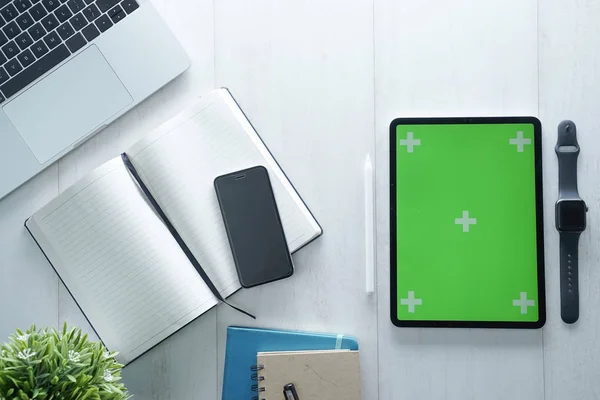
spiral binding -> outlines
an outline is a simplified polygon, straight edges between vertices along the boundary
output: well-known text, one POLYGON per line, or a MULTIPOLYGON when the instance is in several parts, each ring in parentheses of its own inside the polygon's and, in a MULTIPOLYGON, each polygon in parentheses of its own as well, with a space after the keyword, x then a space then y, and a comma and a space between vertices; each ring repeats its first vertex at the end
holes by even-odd
POLYGON ((264 369, 264 365, 260 364, 256 364, 258 365, 254 365, 250 367, 250 370, 253 371, 260 371, 264 369))
MULTIPOLYGON (((256 372, 251 375, 251 379, 254 381, 259 382, 264 380, 264 376, 259 375, 258 372, 263 370, 265 365, 259 364, 250 367, 250 371, 256 372)), ((265 391, 265 387, 261 387, 257 384, 253 384, 250 389, 254 392, 260 393, 265 391)), ((252 397, 252 400, 266 400, 265 398, 260 395, 259 395, 252 397)))

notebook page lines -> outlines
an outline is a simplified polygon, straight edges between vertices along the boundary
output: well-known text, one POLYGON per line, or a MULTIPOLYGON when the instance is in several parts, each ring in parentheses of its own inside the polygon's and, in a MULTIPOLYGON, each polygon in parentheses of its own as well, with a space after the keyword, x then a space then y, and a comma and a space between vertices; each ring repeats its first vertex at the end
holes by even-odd
POLYGON ((126 352, 135 344, 161 341, 165 330, 172 331, 200 314, 206 309, 216 304, 216 300, 187 259, 160 219, 156 217, 122 163, 118 163, 41 218, 41 225, 65 264, 63 273, 70 282, 66 282, 84 312, 88 314, 100 336, 115 349, 126 352))
MULTIPOLYGON (((222 103, 213 103, 210 108, 205 108, 143 149, 130 157, 144 181, 195 256, 221 292, 239 283, 214 188, 213 181, 217 176, 253 166, 266 164, 265 160, 226 106, 222 103)), ((304 218, 278 179, 271 179, 278 205, 287 240, 291 243, 302 236, 302 225, 294 222, 304 218)))
MULTIPOLYGON (((119 259, 121 264, 125 264, 129 260, 131 256, 136 254, 142 248, 138 245, 132 244, 128 239, 136 233, 124 234, 120 243, 112 247, 110 252, 104 251, 107 246, 100 247, 88 256, 93 260, 88 264, 81 268, 81 279, 86 282, 95 279, 98 275, 110 272, 118 267, 119 259), (105 265, 110 267, 99 268, 98 265, 105 265)), ((144 242, 144 246, 148 246, 160 243, 160 239, 145 232, 139 232, 139 238, 144 242)), ((75 264, 79 262, 81 257, 86 257, 82 255, 74 260, 75 264)), ((146 253, 146 257, 150 257, 150 253, 146 253)))
MULTIPOLYGON (((215 227, 210 231, 212 236, 226 238, 226 231, 214 189, 211 185, 206 191, 198 191, 191 189, 182 181, 178 181, 169 188, 163 187, 158 189, 154 195, 160 198, 165 204, 177 202, 181 208, 191 210, 195 209, 197 204, 209 205, 205 215, 208 219, 203 226, 194 225, 189 227, 192 232, 191 239, 195 241, 202 240, 202 236, 206 234, 206 226, 215 227), (194 196, 178 197, 180 191, 194 191, 194 196)), ((299 214, 296 208, 281 206, 281 201, 278 205, 278 209, 288 244, 292 249, 294 243, 303 237, 302 225, 292 223, 299 214)), ((273 187, 278 186, 279 182, 271 179, 273 187)), ((177 168, 171 165, 159 172, 163 173, 169 168, 177 168)), ((152 167, 148 174, 159 171, 152 167)), ((168 169, 171 173, 175 173, 175 169, 168 169)), ((198 249, 200 254, 204 252, 200 249, 198 249)), ((227 251, 228 247, 223 250, 227 251)))
MULTIPOLYGON (((199 154, 181 152, 185 147, 186 137, 178 139, 176 133, 184 131, 196 132, 198 128, 196 118, 189 120, 178 129, 167 135, 171 140, 159 140, 152 146, 148 147, 132 159, 133 164, 140 165, 139 171, 142 177, 163 209, 220 292, 224 292, 232 284, 239 285, 232 257, 224 244, 228 245, 219 211, 218 204, 212 202, 214 195, 211 176, 205 174, 206 170, 213 163, 214 157, 224 152, 229 141, 218 141, 213 137, 206 137, 207 141, 201 145, 206 149, 199 154), (183 165, 178 161, 180 157, 189 160, 196 157, 196 162, 187 162, 183 165), (197 179, 188 176, 199 170, 204 172, 196 174, 197 179), (195 207, 200 203, 203 207, 195 207)), ((219 119, 206 118, 203 122, 205 129, 213 130, 219 128, 219 119)), ((196 143, 187 143, 192 148, 197 148, 196 143)), ((210 114, 205 113, 201 116, 209 118, 210 114)), ((214 110, 217 104, 213 104, 210 110, 214 110)), ((237 154, 241 157, 240 150, 235 149, 237 154)))

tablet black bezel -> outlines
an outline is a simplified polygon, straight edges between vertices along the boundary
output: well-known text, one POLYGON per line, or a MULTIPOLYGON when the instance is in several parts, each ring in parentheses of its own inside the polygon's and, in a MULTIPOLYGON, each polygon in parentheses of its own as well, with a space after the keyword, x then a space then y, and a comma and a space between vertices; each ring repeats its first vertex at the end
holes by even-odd
POLYGON ((545 324, 546 318, 544 251, 543 202, 542 167, 542 146, 541 123, 536 117, 450 117, 448 118, 396 118, 391 122, 389 140, 390 170, 389 193, 390 199, 390 314, 392 323, 399 327, 447 327, 470 328, 508 328, 535 329, 540 328, 545 324), (534 128, 534 146, 536 210, 536 223, 538 294, 538 320, 525 322, 513 321, 462 321, 440 320, 399 320, 397 313, 397 268, 396 195, 396 128, 400 125, 447 125, 450 124, 532 124, 534 128))

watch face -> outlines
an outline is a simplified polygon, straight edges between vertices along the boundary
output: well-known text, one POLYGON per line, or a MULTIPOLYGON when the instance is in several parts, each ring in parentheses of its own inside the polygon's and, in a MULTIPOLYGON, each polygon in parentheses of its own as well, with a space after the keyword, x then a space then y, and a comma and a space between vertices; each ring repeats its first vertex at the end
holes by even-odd
POLYGON ((573 232, 582 232, 586 226, 586 206, 583 200, 559 200, 556 205, 556 223, 558 231, 573 232))

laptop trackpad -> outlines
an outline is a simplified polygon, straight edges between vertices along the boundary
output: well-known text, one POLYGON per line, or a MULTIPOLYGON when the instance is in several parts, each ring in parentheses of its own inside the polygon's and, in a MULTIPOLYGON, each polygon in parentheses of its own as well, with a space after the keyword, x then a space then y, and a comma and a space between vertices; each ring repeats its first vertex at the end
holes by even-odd
POLYGON ((132 98, 97 47, 93 45, 88 48, 45 78, 4 106, 4 110, 30 149, 41 164, 45 163, 62 151, 98 128, 107 120, 132 102, 132 98))

